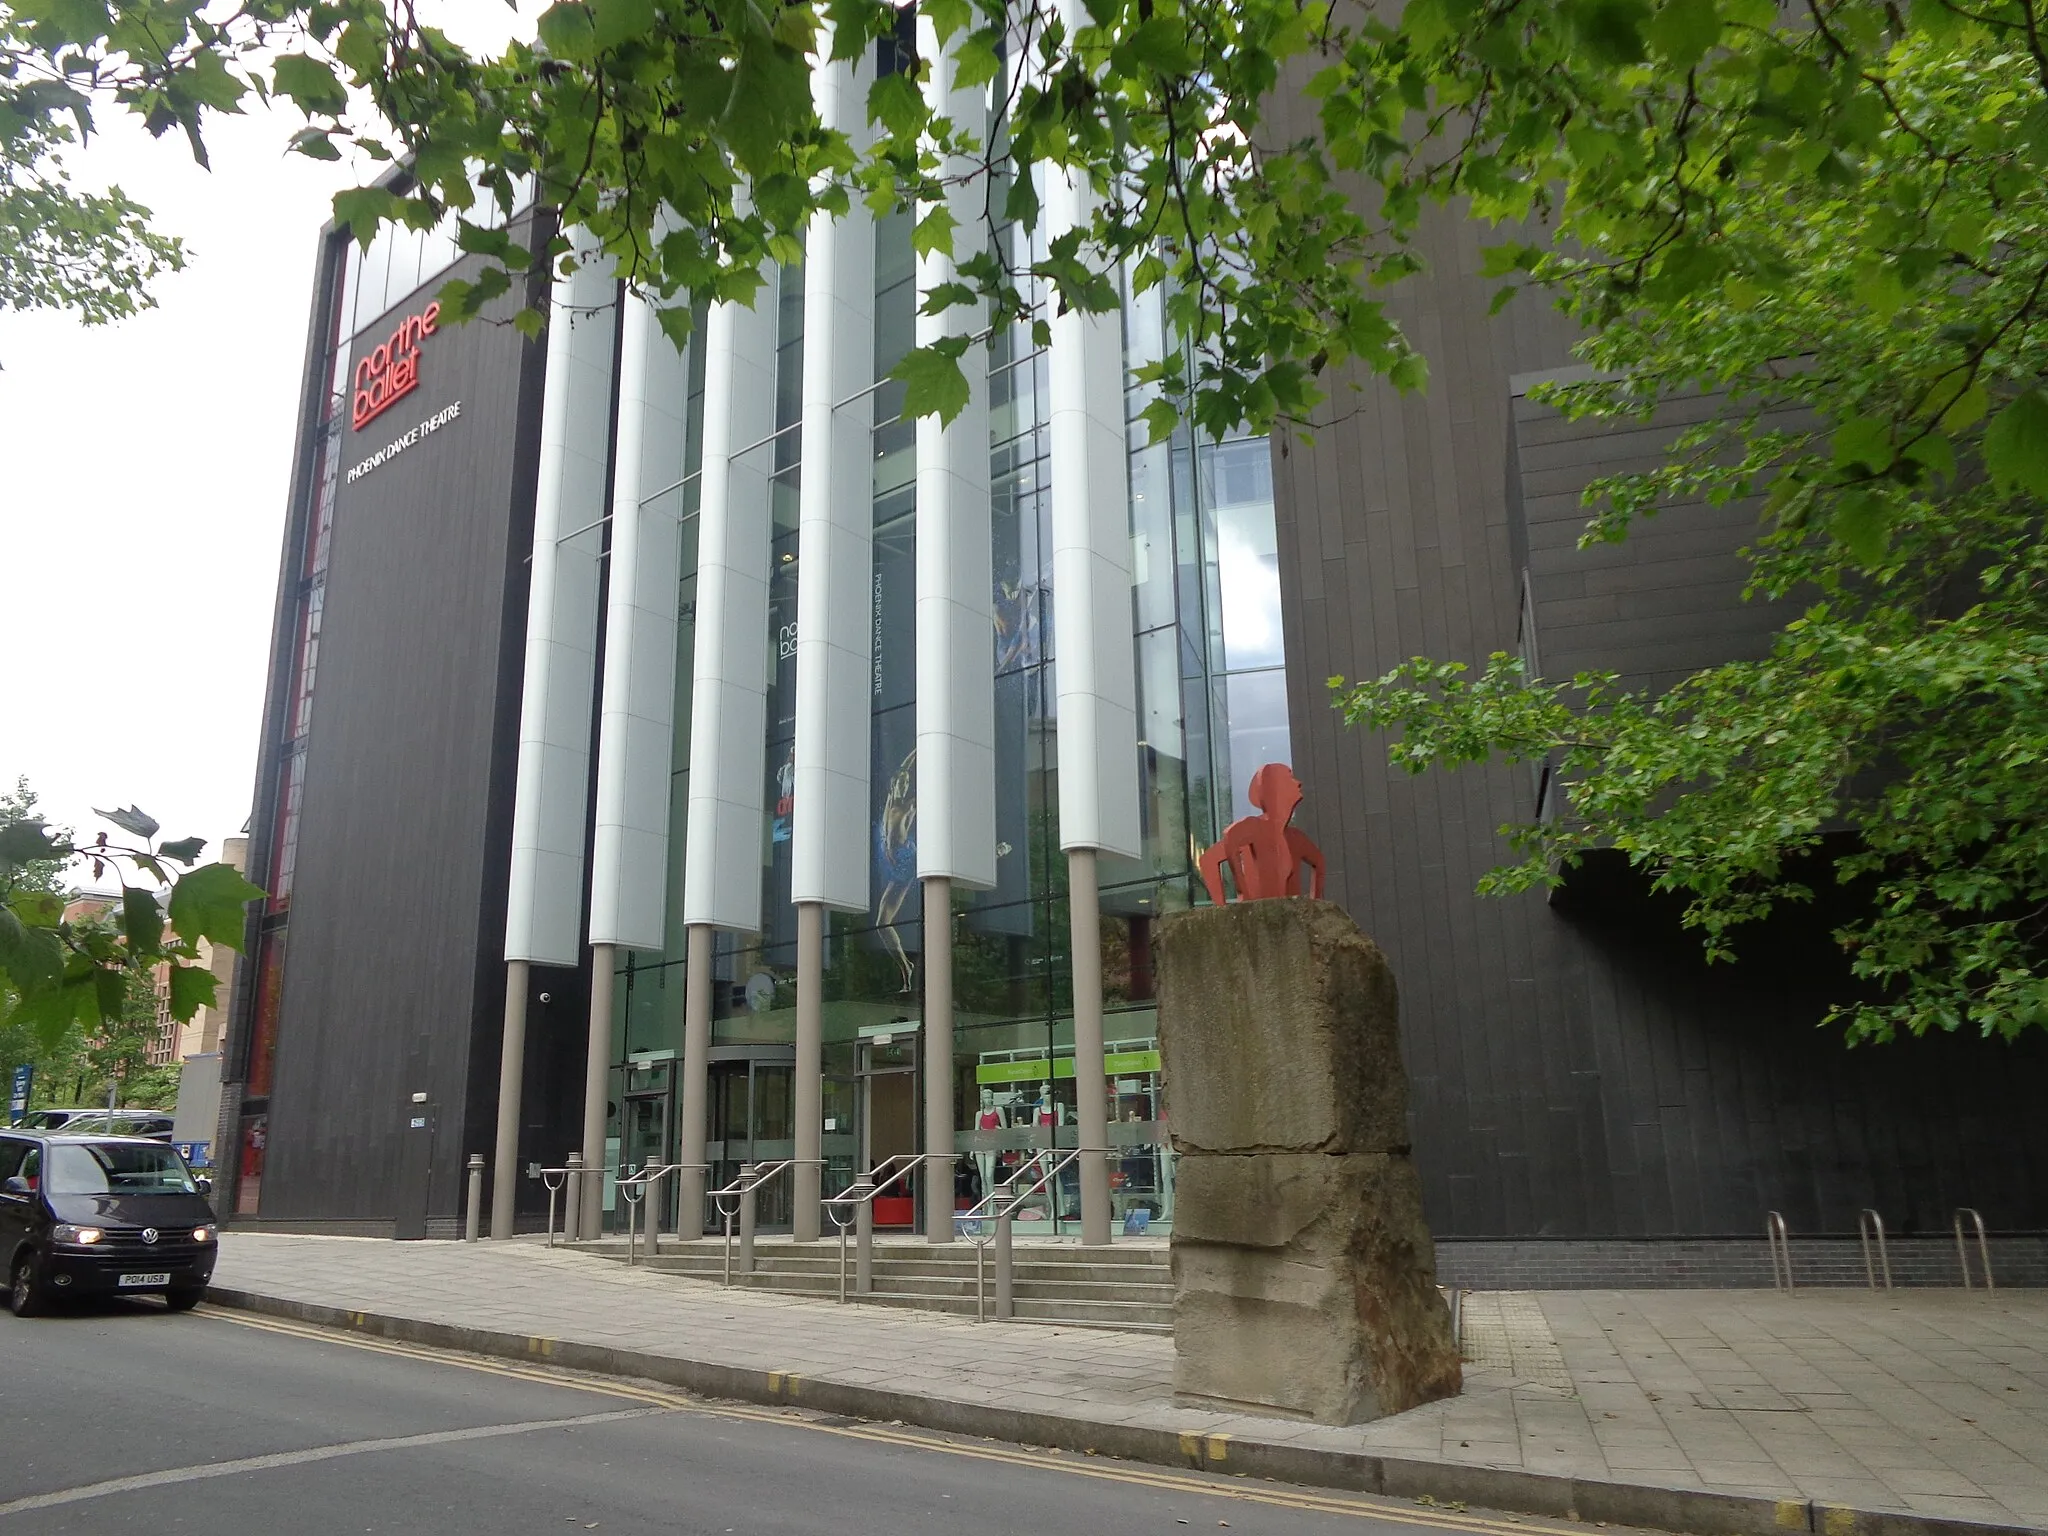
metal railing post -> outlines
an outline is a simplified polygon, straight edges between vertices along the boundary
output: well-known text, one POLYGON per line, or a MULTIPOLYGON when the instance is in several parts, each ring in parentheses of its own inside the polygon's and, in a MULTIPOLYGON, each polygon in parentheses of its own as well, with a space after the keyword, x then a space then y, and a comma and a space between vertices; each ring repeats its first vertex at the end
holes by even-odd
POLYGON ((580 1152, 572 1152, 566 1157, 564 1240, 565 1244, 574 1244, 581 1232, 582 1175, 583 1163, 580 1152))
POLYGON ((1893 1279, 1889 1264, 1885 1227, 1880 1214, 1870 1207, 1859 1212, 1859 1236, 1866 1273, 1868 1288, 1878 1290, 1878 1274, 1881 1269, 1884 1290, 1893 1289, 1893 1279), (1872 1252, 1872 1237, 1874 1231, 1877 1265, 1873 1267, 1872 1252))
POLYGON ((755 1171, 754 1164, 741 1164, 739 1175, 742 1185, 739 1194, 739 1233, 740 1273, 749 1275, 755 1272, 754 1244, 757 1208, 757 1189, 751 1181, 755 1171))
POLYGON ((540 1174, 548 1195, 548 1215, 546 1237, 546 1244, 551 1249, 555 1243, 556 1221, 559 1195, 564 1188, 565 1176, 560 1170, 541 1169, 540 1174))
POLYGON ((465 1219, 465 1241, 473 1243, 479 1240, 481 1220, 483 1176, 486 1163, 482 1154, 473 1152, 468 1158, 467 1167, 468 1176, 465 1219))
POLYGON ((1006 1201, 998 1206, 996 1214, 995 1261, 995 1293, 994 1314, 997 1320, 1011 1320, 1014 1315, 1014 1287, 1012 1233, 1015 1203, 1006 1201))
POLYGON ((873 1188, 864 1181, 855 1187, 862 1197, 856 1208, 855 1231, 855 1293, 863 1296, 873 1293, 873 1188))
POLYGON ((1968 1217, 1973 1224, 1978 1246, 1985 1288, 1988 1292, 1995 1289, 1988 1248, 1988 1236, 1982 1216, 1976 1209, 1966 1207, 1955 1210, 1954 1229, 1964 1289, 1972 1289, 1973 1283, 1964 1230, 1964 1218, 1968 1217))
POLYGON ((1794 1293, 1795 1288, 1789 1244, 1789 1235, 1782 1214, 1771 1210, 1767 1213, 1766 1230, 1771 1259, 1774 1287, 1788 1294, 1794 1293))

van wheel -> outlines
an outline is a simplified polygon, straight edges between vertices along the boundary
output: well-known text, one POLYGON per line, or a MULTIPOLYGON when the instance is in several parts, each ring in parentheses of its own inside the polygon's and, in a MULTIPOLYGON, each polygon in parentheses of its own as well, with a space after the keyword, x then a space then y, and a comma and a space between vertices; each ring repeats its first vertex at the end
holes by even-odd
POLYGON ((166 1293, 165 1302, 168 1310, 172 1312, 184 1312, 195 1308, 205 1296, 204 1287, 175 1289, 166 1293))
POLYGON ((49 1309, 46 1293, 40 1281, 33 1256, 23 1255, 16 1263, 9 1295, 9 1305, 15 1316, 25 1319, 41 1315, 49 1309))

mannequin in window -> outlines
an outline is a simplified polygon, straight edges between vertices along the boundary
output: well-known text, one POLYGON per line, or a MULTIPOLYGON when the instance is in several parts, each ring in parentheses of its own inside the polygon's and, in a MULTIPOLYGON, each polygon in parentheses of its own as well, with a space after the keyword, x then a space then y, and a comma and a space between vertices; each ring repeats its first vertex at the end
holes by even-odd
POLYGON ((991 1133, 1000 1131, 1006 1127, 1005 1116, 991 1089, 983 1088, 980 1094, 980 1106, 975 1119, 975 1130, 989 1139, 977 1148, 973 1156, 980 1175, 981 1185, 980 1197, 985 1198, 995 1189, 997 1152, 991 1133))

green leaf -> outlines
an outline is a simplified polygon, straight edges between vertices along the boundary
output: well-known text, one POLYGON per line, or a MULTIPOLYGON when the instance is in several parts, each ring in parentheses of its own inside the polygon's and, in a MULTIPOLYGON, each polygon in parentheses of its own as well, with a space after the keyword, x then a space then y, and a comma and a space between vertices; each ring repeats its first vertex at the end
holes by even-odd
POLYGON ((0 824, 0 876, 27 863, 67 859, 72 851, 70 843, 54 838, 45 824, 39 820, 22 820, 0 824))
POLYGON ((1877 565, 1883 558, 1889 545, 1890 527, 1890 508, 1883 498, 1867 488, 1856 488, 1838 497, 1830 519, 1830 532, 1859 563, 1867 567, 1877 565))
POLYGON ((154 892, 140 887, 124 886, 122 893, 121 926, 131 954, 139 958, 154 955, 161 947, 164 915, 154 892))
POLYGON ((1994 483, 2004 489, 2021 489, 2040 499, 2048 500, 2048 395, 2037 387, 2018 396, 1993 418, 1984 432, 1984 452, 1986 467, 1994 483))
POLYGON ((1181 413, 1170 400, 1159 398, 1150 402, 1141 414, 1149 430, 1149 443, 1156 444, 1167 440, 1177 428, 1181 413))
POLYGON ((936 413, 942 423, 950 423, 970 400, 970 387, 956 357, 948 357, 934 346, 916 348, 905 354, 890 371, 890 377, 902 381, 906 386, 902 414, 907 417, 918 417, 936 413))
POLYGON ((155 836, 160 829, 160 824, 137 807, 131 806, 109 810, 95 808, 94 814, 123 830, 146 840, 155 836))
POLYGON ((950 210, 943 204, 934 204, 917 222, 912 233, 913 250, 920 256, 951 253, 956 220, 950 210))
POLYGON ((330 66, 323 62, 301 54, 286 54, 276 60, 273 70, 274 91, 289 98, 307 115, 339 116, 347 108, 347 93, 330 66))
POLYGON ((970 0, 920 0, 919 14, 932 21, 938 39, 942 44, 971 23, 973 13, 970 0))
POLYGON ((924 121, 924 105, 915 82, 909 76, 898 73, 877 78, 870 88, 868 100, 869 118, 893 137, 906 138, 915 136, 924 121))
POLYGON ((1689 68, 1700 60, 1719 38, 1721 23, 1713 0, 1667 0, 1645 29, 1646 38, 1656 52, 1680 68, 1689 68))
POLYGON ((593 35, 596 48, 603 50, 613 49, 631 39, 643 36, 654 30, 659 20, 654 0, 592 0, 593 35))
POLYGON ((326 129, 310 126, 293 133, 288 145, 289 151, 322 161, 340 161, 341 153, 326 129))
POLYGON ((1963 431, 1984 417, 1989 407, 1989 394, 1981 383, 1973 381, 1945 407, 1941 416, 1941 425, 1950 432, 1963 431))
POLYGON ((54 925, 37 925, 27 922, 10 906, 0 905, 0 976, 7 978, 18 993, 28 995, 54 984, 61 978, 64 966, 64 947, 54 925))
POLYGON ((195 965, 180 965, 173 962, 168 971, 168 1002, 171 1016, 181 1022, 191 1019, 200 1007, 213 1007, 217 1001, 217 980, 209 968, 195 965))
POLYGON ((166 842, 159 847, 160 856, 175 862, 188 865, 196 862, 206 847, 208 840, 201 838, 188 838, 166 842))
POLYGON ((1641 0, 1573 0, 1560 8, 1588 54, 1597 61, 1612 65, 1634 64, 1646 58, 1642 29, 1649 18, 1649 7, 1641 0))
POLYGON ((594 20, 589 7, 574 0, 559 0, 540 15, 537 25, 539 39, 552 57, 571 62, 585 62, 595 57, 598 47, 594 20))
POLYGON ((1834 433, 1832 447, 1833 459, 1836 464, 1845 467, 1861 465, 1873 473, 1879 473, 1888 468, 1895 458, 1890 422, 1877 417, 1860 414, 1841 424, 1834 433))
POLYGON ((1857 299, 1873 311, 1881 321, 1889 321, 1903 306, 1907 297, 1905 285, 1897 268, 1890 263, 1876 263, 1864 267, 1857 275, 1852 286, 1857 299))
POLYGON ((688 304, 676 304, 664 307, 656 305, 654 312, 661 330, 675 348, 680 352, 686 347, 692 333, 693 323, 693 311, 688 304))
POLYGON ((1120 58, 1164 76, 1176 77, 1187 72, 1195 64, 1195 56, 1190 46, 1185 22, 1174 17, 1155 15, 1128 31, 1118 51, 1120 58))
POLYGON ((240 100, 250 92, 248 84, 228 70, 220 54, 208 49, 203 49, 192 55, 190 63, 171 77, 175 90, 200 106, 226 113, 240 114, 240 100))
POLYGON ((983 28, 962 39, 955 52, 955 84, 957 89, 965 90, 994 81, 1000 73, 1001 61, 993 34, 983 28))
POLYGON ((1428 377, 1427 360, 1418 352, 1409 351, 1402 354, 1388 371, 1388 378, 1398 391, 1405 393, 1420 391, 1426 388, 1428 377))
POLYGON ((265 893, 227 864, 216 863, 193 870, 177 880, 169 904, 169 919, 178 936, 191 943, 201 939, 239 951, 243 941, 246 903, 261 898, 265 893))
POLYGON ((382 222, 396 219, 399 211, 399 198, 387 188, 378 185, 346 190, 334 196, 333 205, 336 222, 346 228, 362 247, 367 249, 382 222))

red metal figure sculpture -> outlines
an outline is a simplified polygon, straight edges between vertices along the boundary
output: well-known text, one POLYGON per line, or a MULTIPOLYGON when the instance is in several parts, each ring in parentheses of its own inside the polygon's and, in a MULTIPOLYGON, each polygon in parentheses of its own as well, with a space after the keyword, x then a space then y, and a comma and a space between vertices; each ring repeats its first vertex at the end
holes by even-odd
POLYGON ((1227 863, 1231 871, 1239 902, 1302 894, 1300 870, 1305 863, 1311 872, 1310 896, 1323 897, 1325 860, 1311 839, 1289 824, 1303 798, 1303 788, 1287 766, 1275 763, 1262 766, 1252 776, 1247 795, 1260 814, 1239 819, 1228 826, 1217 843, 1202 855, 1198 867, 1212 900, 1220 905, 1227 901, 1222 872, 1227 863))

